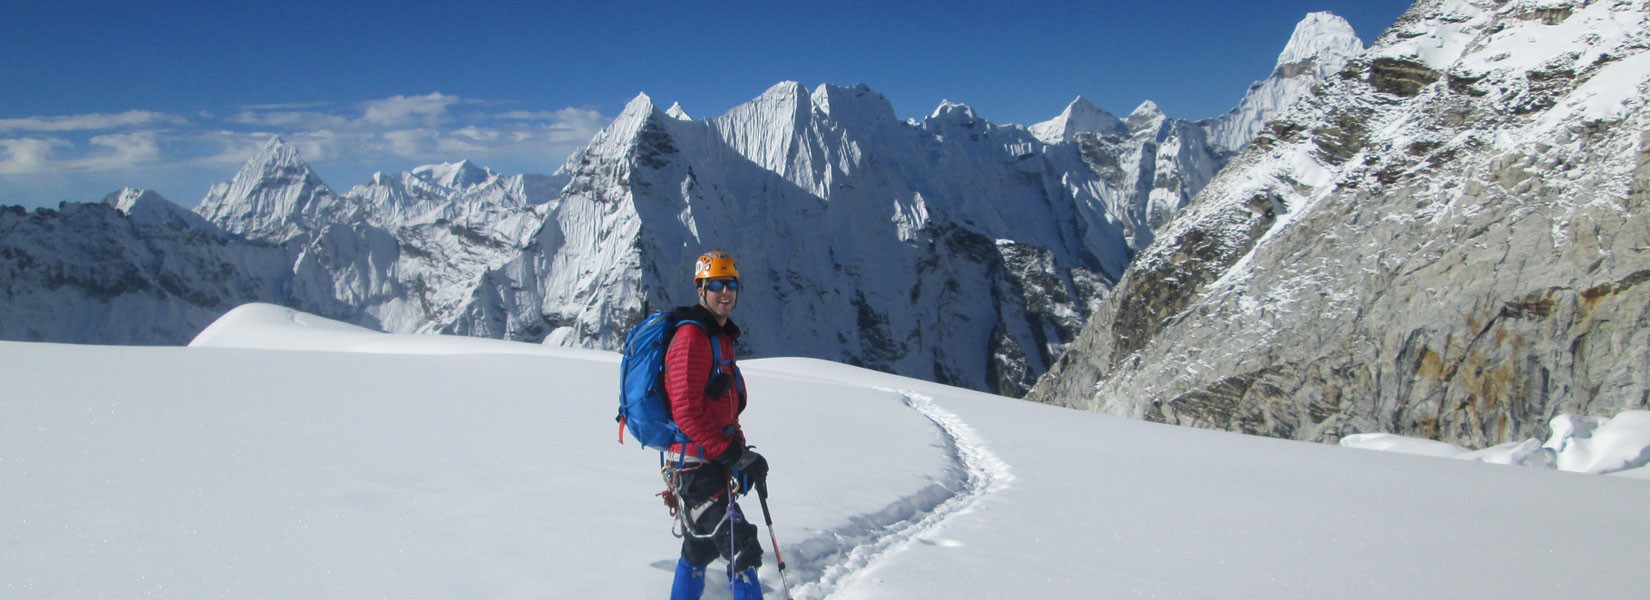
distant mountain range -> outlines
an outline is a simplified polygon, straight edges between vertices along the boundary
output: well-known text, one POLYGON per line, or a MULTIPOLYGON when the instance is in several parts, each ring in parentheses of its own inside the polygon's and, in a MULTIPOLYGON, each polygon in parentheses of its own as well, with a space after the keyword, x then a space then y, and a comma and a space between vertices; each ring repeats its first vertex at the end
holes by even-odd
POLYGON ((229 181, 214 187, 191 213, 140 189, 120 191, 101 204, 65 204, 56 211, 0 210, 1 339, 130 344, 182 344, 218 315, 244 302, 270 302, 386 331, 448 333, 615 349, 628 327, 653 310, 694 301, 688 273, 693 256, 713 248, 735 254, 747 285, 737 317, 747 332, 746 353, 824 358, 1009 395, 1022 395, 1061 355, 1139 255, 1271 118, 1334 77, 1363 47, 1344 19, 1320 12, 1301 21, 1270 76, 1256 83, 1228 116, 1200 123, 1170 118, 1149 101, 1121 119, 1079 97, 1053 120, 1028 127, 990 123, 961 104, 944 103, 922 120, 899 120, 887 99, 863 86, 779 84, 722 116, 698 120, 641 95, 554 175, 501 175, 468 162, 419 167, 403 174, 381 174, 340 194, 318 178, 291 145, 274 138, 229 181))

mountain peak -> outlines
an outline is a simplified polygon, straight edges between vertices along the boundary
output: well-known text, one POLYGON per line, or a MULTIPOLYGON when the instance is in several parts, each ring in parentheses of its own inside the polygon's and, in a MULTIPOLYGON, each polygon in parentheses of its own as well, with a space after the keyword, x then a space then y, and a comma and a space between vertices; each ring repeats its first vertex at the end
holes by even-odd
POLYGON ((261 186, 279 186, 312 179, 319 183, 318 179, 304 160, 296 147, 279 136, 272 136, 257 154, 247 161, 234 177, 231 183, 232 187, 249 189, 261 186))
POLYGON ((676 102, 666 111, 666 115, 679 120, 688 121, 694 120, 692 118, 678 102, 676 102))
POLYGON ((798 138, 798 132, 807 131, 811 119, 815 118, 815 107, 806 89, 799 82, 787 81, 772 86, 757 97, 732 109, 723 115, 710 120, 709 124, 741 154, 758 164, 777 173, 787 172, 798 138))
POLYGON ((892 103, 886 97, 863 84, 846 87, 826 84, 822 84, 812 93, 811 100, 816 108, 839 123, 850 123, 856 126, 866 126, 872 123, 898 122, 892 103))
POLYGON ((978 117, 968 105, 947 100, 942 100, 940 104, 931 114, 929 118, 934 120, 968 122, 977 121, 978 117))
POLYGON ((783 129, 792 130, 805 122, 813 108, 812 99, 807 89, 800 82, 786 81, 770 87, 759 96, 751 101, 734 109, 726 115, 736 122, 777 124, 784 123, 783 129))
POLYGON ((658 112, 658 108, 651 98, 645 93, 640 93, 629 101, 621 112, 608 127, 609 130, 628 130, 649 118, 654 114, 658 112))
POLYGON ((1156 103, 1150 100, 1146 100, 1135 109, 1124 121, 1127 125, 1128 130, 1136 133, 1150 129, 1157 129, 1167 118, 1156 103))
POLYGON ((1078 133, 1100 133, 1122 131, 1123 123, 1114 116, 1095 105, 1079 94, 1064 110, 1061 114, 1053 119, 1032 125, 1029 129, 1033 136, 1046 143, 1055 144, 1070 141, 1078 133))
POLYGON ((1350 24, 1343 18, 1330 12, 1314 12, 1309 14, 1298 23, 1290 40, 1278 57, 1277 67, 1281 69, 1308 61, 1344 63, 1348 59, 1363 52, 1364 46, 1350 24))
MULTIPOLYGON (((621 153, 642 130, 645 124, 657 114, 661 114, 651 98, 645 93, 640 93, 629 101, 617 117, 597 134, 587 146, 588 150, 598 154, 621 153)), ((569 161, 576 160, 580 153, 576 153, 569 157, 569 161)))
POLYGON ((1163 114, 1159 106, 1152 100, 1145 100, 1128 116, 1131 118, 1138 116, 1149 117, 1163 114))
POLYGON ((416 177, 441 186, 456 190, 462 190, 485 182, 497 175, 489 169, 481 167, 466 159, 455 163, 445 163, 437 165, 426 165, 415 168, 410 172, 416 177))
POLYGON ((129 215, 141 205, 158 201, 166 201, 158 194, 152 191, 137 188, 127 187, 105 197, 102 203, 129 215))
POLYGON ((207 229, 211 227, 205 220, 170 201, 153 191, 128 187, 104 197, 103 203, 122 212, 135 222, 142 224, 171 224, 185 228, 198 228, 207 229))
POLYGON ((1351 59, 1364 52, 1364 45, 1346 20, 1329 12, 1313 12, 1298 23, 1290 40, 1280 54, 1274 71, 1267 79, 1256 82, 1232 111, 1210 123, 1209 137, 1210 143, 1226 152, 1237 152, 1256 136, 1266 122, 1278 116, 1300 98, 1309 94, 1313 86, 1339 72, 1351 59))
POLYGON ((230 233, 279 242, 283 242, 307 231, 316 224, 329 219, 333 222, 348 222, 354 219, 353 211, 306 164, 294 146, 276 135, 270 139, 259 152, 246 163, 230 182, 214 185, 196 208, 197 213, 230 233))
POLYGON ((791 98, 807 96, 809 91, 800 82, 794 81, 782 81, 772 86, 763 92, 759 98, 763 98, 771 96, 783 98, 791 98))
POLYGON ((297 148, 279 136, 272 136, 264 145, 256 155, 246 163, 245 168, 260 167, 264 172, 273 167, 294 166, 306 166, 297 148))

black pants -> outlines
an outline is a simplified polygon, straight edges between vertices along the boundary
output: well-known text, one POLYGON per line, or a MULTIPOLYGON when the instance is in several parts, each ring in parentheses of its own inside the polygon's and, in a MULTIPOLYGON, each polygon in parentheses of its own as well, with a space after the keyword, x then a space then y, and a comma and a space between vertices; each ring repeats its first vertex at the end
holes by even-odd
POLYGON ((728 469, 713 463, 697 463, 678 469, 678 488, 676 492, 681 502, 686 531, 683 537, 682 557, 695 566, 706 566, 719 556, 728 560, 736 573, 761 565, 762 551, 758 537, 757 527, 740 517, 738 509, 734 511, 734 518, 728 519, 728 469), (728 527, 731 523, 733 532, 731 540, 728 527))

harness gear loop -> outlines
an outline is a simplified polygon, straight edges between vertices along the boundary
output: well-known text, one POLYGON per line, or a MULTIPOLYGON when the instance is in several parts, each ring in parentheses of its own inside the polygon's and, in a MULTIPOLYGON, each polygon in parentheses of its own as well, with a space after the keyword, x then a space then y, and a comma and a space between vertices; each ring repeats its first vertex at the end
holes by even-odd
POLYGON ((679 500, 673 491, 668 488, 654 495, 660 497, 666 506, 671 517, 676 517, 680 512, 679 500))
POLYGON ((685 530, 684 512, 681 508, 679 497, 676 492, 679 487, 679 474, 673 466, 663 461, 661 453, 661 475, 667 489, 655 495, 662 498, 673 521, 672 530, 673 537, 680 538, 684 536, 685 530))

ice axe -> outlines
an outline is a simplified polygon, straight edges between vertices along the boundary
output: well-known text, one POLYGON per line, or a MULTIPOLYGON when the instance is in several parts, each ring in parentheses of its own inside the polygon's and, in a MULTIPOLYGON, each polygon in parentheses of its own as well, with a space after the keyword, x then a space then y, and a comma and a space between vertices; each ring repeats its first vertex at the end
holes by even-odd
POLYGON ((790 600, 791 596, 789 592, 788 582, 785 575, 786 565, 780 552, 773 526, 773 522, 767 501, 767 493, 765 478, 757 481, 755 487, 763 514, 766 527, 769 532, 771 545, 774 553, 781 581, 781 589, 786 600, 790 600))

